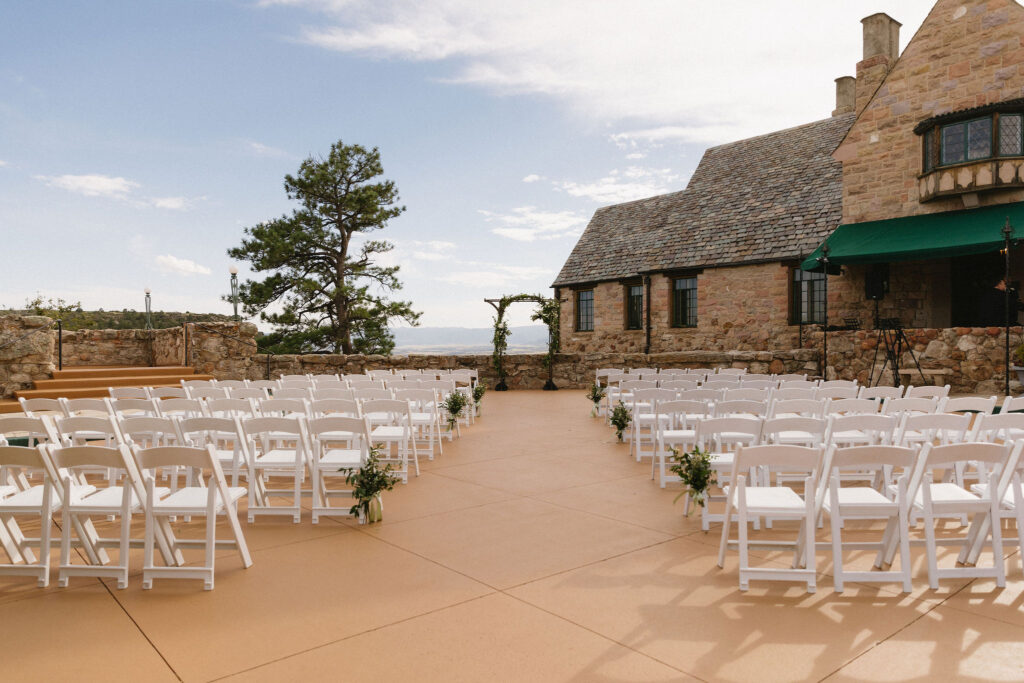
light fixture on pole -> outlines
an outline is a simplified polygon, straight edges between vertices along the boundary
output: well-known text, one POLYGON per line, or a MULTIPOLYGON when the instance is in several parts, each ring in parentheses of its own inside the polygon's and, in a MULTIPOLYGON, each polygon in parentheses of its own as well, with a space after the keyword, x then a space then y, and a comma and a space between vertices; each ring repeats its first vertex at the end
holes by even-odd
POLYGON ((239 322, 238 305, 238 293, 239 289, 237 276, 238 270, 234 265, 229 268, 230 275, 231 297, 233 305, 235 322, 239 322))
POLYGON ((153 329, 151 314, 151 290, 147 288, 144 290, 145 294, 145 329, 149 330, 153 329))

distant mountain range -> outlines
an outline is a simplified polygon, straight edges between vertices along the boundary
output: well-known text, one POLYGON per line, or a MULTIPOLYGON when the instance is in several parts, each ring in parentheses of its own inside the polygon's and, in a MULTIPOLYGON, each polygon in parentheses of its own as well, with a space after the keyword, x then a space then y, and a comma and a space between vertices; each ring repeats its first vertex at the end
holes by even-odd
MULTIPOLYGON (((458 355, 481 354, 490 354, 492 350, 493 328, 429 327, 404 327, 390 329, 395 339, 395 354, 453 354, 458 355)), ((543 325, 511 327, 508 342, 508 353, 537 353, 546 351, 548 334, 547 327, 543 325)))

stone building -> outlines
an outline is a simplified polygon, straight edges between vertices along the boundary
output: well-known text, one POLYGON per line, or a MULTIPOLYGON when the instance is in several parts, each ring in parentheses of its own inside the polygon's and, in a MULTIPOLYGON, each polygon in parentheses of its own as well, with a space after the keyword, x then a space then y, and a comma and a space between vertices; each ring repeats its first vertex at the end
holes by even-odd
MULTIPOLYGON (((821 243, 828 238, 831 262, 842 272, 828 277, 828 322, 872 329, 876 317, 897 318, 908 328, 949 329, 976 336, 980 325, 978 301, 1003 273, 1002 230, 1007 218, 1024 239, 1024 7, 1011 0, 938 0, 901 55, 898 50, 900 23, 882 13, 863 19, 864 52, 854 76, 836 79, 836 108, 831 118, 707 150, 685 191, 598 209, 552 286, 563 303, 562 346, 568 352, 618 351, 655 353, 687 349, 784 349, 810 345, 825 313, 824 274, 820 272, 821 243)), ((1024 250, 1013 247, 1011 280, 1024 274, 1024 250)), ((846 360, 831 357, 827 361, 841 375, 846 360)), ((836 353, 849 353, 848 347, 837 341, 836 353)))

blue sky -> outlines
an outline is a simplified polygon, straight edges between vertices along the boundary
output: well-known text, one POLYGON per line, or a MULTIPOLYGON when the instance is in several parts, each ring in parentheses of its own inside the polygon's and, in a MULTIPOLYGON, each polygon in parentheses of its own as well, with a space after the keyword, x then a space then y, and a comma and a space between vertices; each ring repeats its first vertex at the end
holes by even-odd
MULTIPOLYGON (((144 287, 152 287, 154 309, 228 312, 228 248, 239 243, 243 228, 291 211, 281 181, 307 156, 324 153, 336 140, 380 147, 386 176, 396 181, 407 212, 374 237, 392 240, 405 287, 397 296, 411 300, 429 326, 488 326, 492 310, 481 299, 520 292, 545 292, 596 207, 683 188, 706 147, 827 117, 833 108, 835 77, 852 74, 861 54, 861 17, 883 10, 901 22, 904 46, 933 4, 931 0, 751 3, 670 1, 308 0, 136 1, 9 3, 0 6, 0 209, 4 270, 0 307, 20 307, 34 293, 80 301, 86 308, 142 309, 144 287)), ((528 322, 528 305, 513 313, 513 324, 528 322)))

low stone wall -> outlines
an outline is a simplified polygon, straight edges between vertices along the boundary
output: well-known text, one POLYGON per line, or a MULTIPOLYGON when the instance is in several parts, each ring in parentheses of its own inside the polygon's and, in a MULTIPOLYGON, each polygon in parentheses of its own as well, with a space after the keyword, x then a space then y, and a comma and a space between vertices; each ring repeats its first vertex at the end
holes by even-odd
POLYGON ((153 364, 153 330, 102 330, 85 329, 73 331, 64 331, 62 337, 63 366, 100 366, 111 365, 148 366, 153 364))
POLYGON ((31 388, 35 380, 51 378, 54 369, 54 349, 56 337, 56 330, 51 319, 43 316, 11 316, 0 316, 0 398, 10 398, 15 391, 31 388))
MULTIPOLYGON (((257 362, 256 355, 257 346, 255 339, 257 328, 253 323, 186 323, 187 341, 186 364, 194 367, 197 373, 212 375, 219 379, 243 379, 253 374, 252 367, 257 362)), ((174 353, 173 344, 168 344, 168 351, 174 353)))
MULTIPOLYGON (((715 352, 701 351, 652 354, 558 354, 554 369, 554 380, 557 387, 581 389, 589 387, 598 368, 615 367, 658 367, 665 368, 730 367, 745 368, 754 373, 787 372, 816 373, 819 366, 819 352, 814 349, 799 349, 790 351, 760 352, 745 351, 715 352)), ((276 378, 283 374, 358 374, 377 369, 476 369, 492 388, 498 380, 489 355, 414 355, 402 356, 326 355, 275 355, 269 357, 270 377, 276 378)), ((549 375, 543 364, 545 354, 516 354, 506 356, 504 365, 509 389, 541 389, 549 375)), ((246 376, 249 380, 267 378, 268 356, 261 354, 255 358, 246 376)))
MULTIPOLYGON (((951 392, 1003 395, 1005 388, 1005 339, 1003 327, 981 328, 911 329, 904 330, 912 352, 905 349, 900 358, 901 376, 901 383, 920 385, 923 381, 914 362, 915 358, 925 372, 925 380, 930 384, 951 384, 951 392)), ((828 378, 856 379, 865 385, 873 376, 872 384, 893 384, 891 368, 887 367, 879 382, 878 378, 886 359, 884 342, 880 342, 878 332, 874 330, 828 332, 828 378)), ((1013 326, 1010 330, 1010 354, 1024 339, 1024 329, 1013 326)), ((820 331, 809 335, 806 344, 821 350, 822 340, 820 331)), ((1011 376, 1011 393, 1020 393, 1023 387, 1011 376)))

